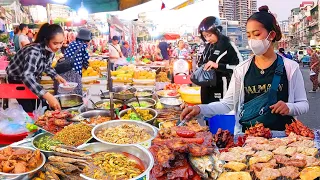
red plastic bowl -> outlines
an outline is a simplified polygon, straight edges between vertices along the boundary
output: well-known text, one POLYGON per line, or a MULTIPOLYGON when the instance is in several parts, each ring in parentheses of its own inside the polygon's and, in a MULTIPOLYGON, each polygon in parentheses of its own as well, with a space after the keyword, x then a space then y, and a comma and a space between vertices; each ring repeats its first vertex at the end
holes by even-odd
POLYGON ((16 142, 20 141, 24 139, 28 136, 28 132, 23 133, 14 135, 9 135, 1 134, 0 132, 0 145, 8 145, 13 143, 16 142))

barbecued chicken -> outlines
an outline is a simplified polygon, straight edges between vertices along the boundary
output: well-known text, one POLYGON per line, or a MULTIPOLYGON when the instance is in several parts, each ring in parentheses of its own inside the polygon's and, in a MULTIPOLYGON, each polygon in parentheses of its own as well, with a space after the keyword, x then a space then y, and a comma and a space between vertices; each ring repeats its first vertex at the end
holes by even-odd
POLYGON ((279 170, 277 169, 269 168, 265 167, 267 168, 264 168, 260 171, 255 172, 255 175, 261 180, 274 180, 278 178, 279 177, 281 177, 281 174, 279 170))
POLYGON ((288 178, 295 179, 299 177, 299 169, 297 167, 289 166, 285 166, 287 167, 283 167, 279 169, 280 172, 282 176, 288 178))
POLYGON ((301 168, 306 166, 307 164, 306 160, 304 159, 298 159, 290 158, 286 156, 280 155, 274 155, 274 157, 276 160, 278 164, 282 164, 286 166, 288 166, 301 167, 301 168))
POLYGON ((277 165, 276 160, 274 159, 270 160, 269 162, 265 163, 260 163, 252 164, 254 165, 250 166, 250 169, 254 171, 254 172, 259 171, 260 171, 264 168, 275 168, 277 165))

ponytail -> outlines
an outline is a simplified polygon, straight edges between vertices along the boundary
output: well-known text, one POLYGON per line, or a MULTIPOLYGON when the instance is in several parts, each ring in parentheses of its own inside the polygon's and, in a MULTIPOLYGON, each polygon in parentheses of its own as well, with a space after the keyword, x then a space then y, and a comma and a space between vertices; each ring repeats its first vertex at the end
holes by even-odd
POLYGON ((64 32, 62 28, 59 25, 46 23, 41 26, 39 31, 34 42, 35 43, 46 43, 52 39, 53 39, 56 34, 60 33, 64 34, 64 32))

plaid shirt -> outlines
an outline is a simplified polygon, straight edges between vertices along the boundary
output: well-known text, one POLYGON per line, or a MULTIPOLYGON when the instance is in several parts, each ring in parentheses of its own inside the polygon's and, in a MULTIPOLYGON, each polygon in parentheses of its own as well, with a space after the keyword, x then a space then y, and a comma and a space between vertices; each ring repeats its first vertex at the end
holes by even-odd
POLYGON ((39 83, 41 77, 44 72, 52 78, 54 78, 57 74, 55 70, 51 67, 53 58, 54 58, 54 54, 46 49, 44 44, 31 44, 18 51, 13 60, 11 60, 9 65, 6 70, 9 79, 17 81, 21 81, 34 93, 40 97, 44 95, 46 92, 43 87, 39 83))

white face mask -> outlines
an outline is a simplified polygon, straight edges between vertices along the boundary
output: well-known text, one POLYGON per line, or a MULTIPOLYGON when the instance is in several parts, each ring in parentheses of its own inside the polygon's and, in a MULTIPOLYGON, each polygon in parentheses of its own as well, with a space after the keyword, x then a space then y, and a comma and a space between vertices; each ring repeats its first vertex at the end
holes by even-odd
POLYGON ((271 41, 268 40, 268 38, 270 34, 270 32, 266 39, 262 40, 250 39, 248 42, 249 46, 255 55, 263 55, 267 51, 271 44, 271 41))
POLYGON ((48 47, 48 46, 44 46, 46 47, 44 48, 50 52, 55 53, 51 50, 52 49, 48 47))

